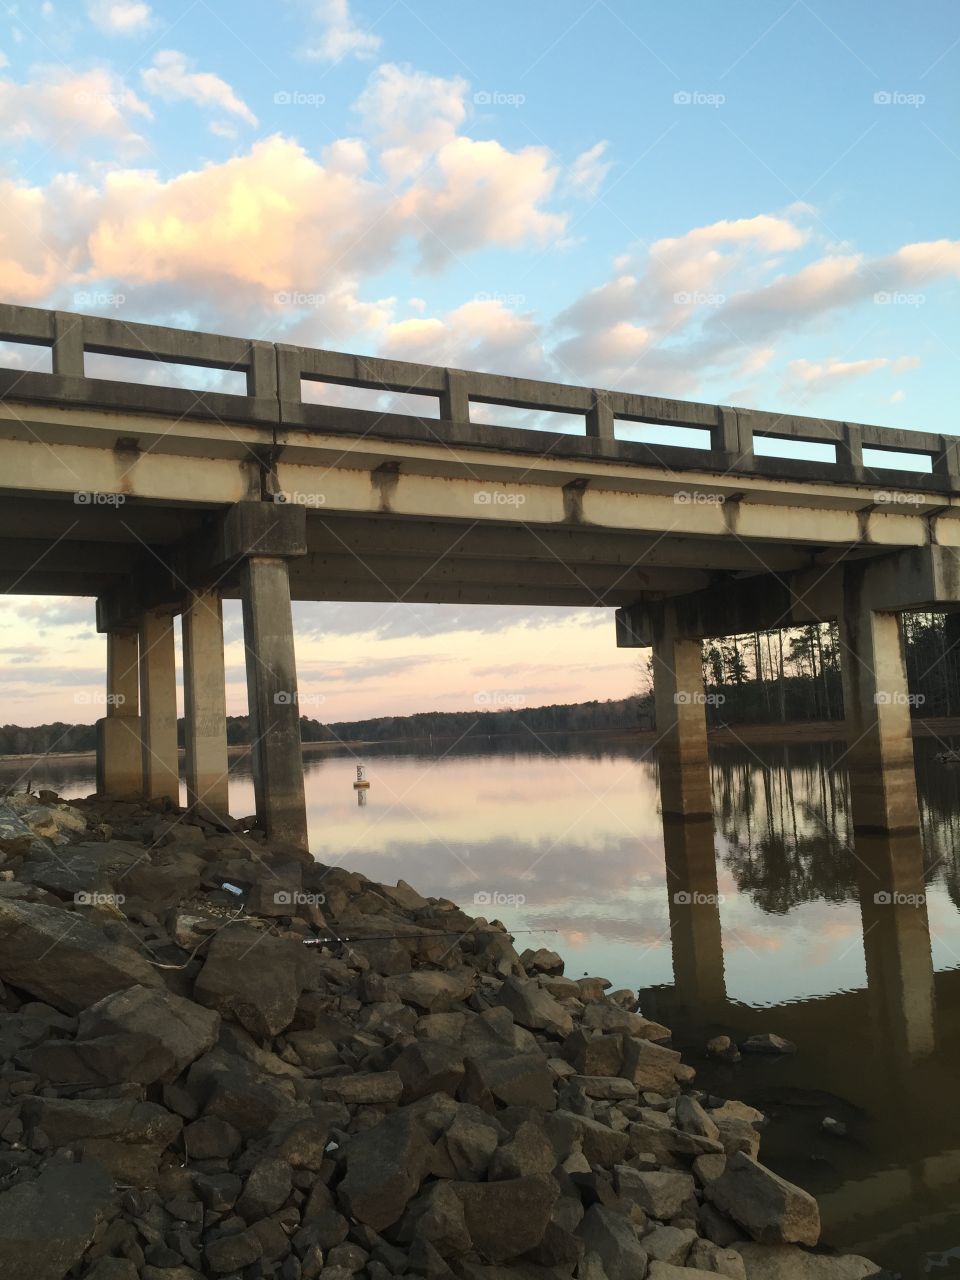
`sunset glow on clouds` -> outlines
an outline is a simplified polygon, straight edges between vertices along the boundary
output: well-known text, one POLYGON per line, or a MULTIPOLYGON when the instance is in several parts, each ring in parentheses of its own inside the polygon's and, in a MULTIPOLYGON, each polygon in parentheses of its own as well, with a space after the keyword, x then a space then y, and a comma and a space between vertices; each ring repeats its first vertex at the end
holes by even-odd
MULTIPOLYGON (((0 299, 410 359, 922 429, 957 430, 941 406, 955 402, 954 321, 960 262, 955 215, 958 159, 946 143, 957 103, 955 19, 944 10, 892 38, 867 0, 856 0, 825 23, 803 4, 773 26, 760 0, 723 13, 701 0, 679 11, 647 12, 619 0, 585 11, 567 0, 535 13, 495 0, 483 9, 370 0, 279 0, 268 17, 260 7, 93 0, 10 9, 0 41, 0 110, 5 152, 0 177, 0 299)), ((298 606, 299 655, 305 677, 327 686, 323 718, 471 706, 484 666, 515 670, 500 683, 535 703, 625 695, 637 689, 636 654, 615 650, 610 611, 456 616, 438 609, 407 610, 398 634, 371 627, 362 607, 298 606)), ((15 601, 3 607, 0 668, 5 720, 67 719, 65 699, 102 678, 103 646, 92 630, 93 603, 15 601)), ((231 710, 243 710, 240 674, 230 684, 231 710)))

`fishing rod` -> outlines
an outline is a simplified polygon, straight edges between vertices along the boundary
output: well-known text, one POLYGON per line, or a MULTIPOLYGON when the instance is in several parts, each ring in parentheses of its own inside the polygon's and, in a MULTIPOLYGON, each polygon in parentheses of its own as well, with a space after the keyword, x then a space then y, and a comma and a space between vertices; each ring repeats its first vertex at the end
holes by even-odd
POLYGON ((361 943, 371 941, 417 941, 427 938, 436 938, 452 936, 467 937, 472 932, 483 932, 492 933, 505 937, 523 934, 558 933, 556 928, 511 930, 504 932, 487 928, 474 931, 470 930, 456 930, 427 932, 412 934, 337 936, 330 938, 304 939, 304 945, 311 946, 323 945, 329 943, 361 943))

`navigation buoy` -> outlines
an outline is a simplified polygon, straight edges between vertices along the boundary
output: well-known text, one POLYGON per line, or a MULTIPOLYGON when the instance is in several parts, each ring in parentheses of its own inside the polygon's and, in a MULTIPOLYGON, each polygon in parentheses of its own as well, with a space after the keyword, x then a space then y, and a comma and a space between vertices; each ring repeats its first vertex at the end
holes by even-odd
POLYGON ((370 783, 365 776, 365 766, 361 765, 357 765, 357 778, 353 785, 354 790, 364 790, 370 788, 370 783))

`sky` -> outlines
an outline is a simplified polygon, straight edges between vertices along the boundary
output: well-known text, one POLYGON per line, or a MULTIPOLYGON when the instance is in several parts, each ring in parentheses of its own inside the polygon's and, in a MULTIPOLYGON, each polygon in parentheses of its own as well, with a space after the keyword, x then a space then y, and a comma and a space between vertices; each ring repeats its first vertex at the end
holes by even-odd
MULTIPOLYGON (((490 0, 479 6, 424 0, 276 0, 269 6, 210 0, 28 0, 4 5, 0 35, 0 299, 420 361, 914 429, 956 433, 960 11, 950 0, 905 5, 877 0, 654 4, 641 0, 490 0)), ((315 604, 294 606, 301 685, 319 719, 627 696, 640 682, 637 651, 615 649, 612 611, 315 604)), ((104 643, 94 630, 92 600, 0 599, 0 721, 92 720, 102 713, 104 643)), ((227 605, 228 710, 245 710, 239 611, 227 605)), ((5 347, 4 362, 32 365, 35 353, 5 347)))

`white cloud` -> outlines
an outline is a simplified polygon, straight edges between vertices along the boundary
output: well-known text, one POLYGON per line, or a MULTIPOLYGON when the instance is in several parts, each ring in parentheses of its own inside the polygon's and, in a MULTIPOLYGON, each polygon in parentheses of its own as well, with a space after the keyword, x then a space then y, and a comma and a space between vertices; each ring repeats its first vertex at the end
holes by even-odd
MULTIPOLYGON (((796 266, 790 258, 809 243, 809 233, 799 221, 808 211, 797 207, 782 214, 719 222, 654 242, 646 252, 620 256, 607 282, 584 293, 557 318, 558 328, 568 332, 553 353, 575 376, 615 386, 653 385, 660 394, 688 394, 709 374, 721 372, 747 378, 774 359, 776 339, 823 319, 838 309, 904 298, 916 300, 919 286, 960 273, 960 241, 943 240, 904 246, 889 255, 872 259, 845 249, 796 266)), ((846 373, 839 366, 810 367, 809 387, 844 382, 846 373)), ((787 377, 794 389, 804 383, 800 365, 787 377)))
POLYGON ((375 55, 381 44, 380 37, 356 25, 350 13, 349 0, 315 0, 313 7, 314 16, 321 28, 318 40, 306 49, 306 56, 318 60, 336 62, 350 56, 365 59, 375 55))
POLYGON ((787 390, 800 388, 811 394, 831 389, 835 385, 855 380, 881 370, 886 370, 893 373, 900 373, 919 367, 921 360, 917 357, 905 357, 893 358, 881 357, 867 358, 854 361, 843 361, 835 356, 819 362, 802 359, 792 360, 787 367, 787 390))
POLYGON ((609 144, 605 141, 601 141, 576 157, 566 174, 566 184, 576 194, 589 199, 595 198, 606 176, 612 167, 612 163, 603 159, 609 144))
POLYGON ((153 25, 153 16, 150 6, 140 0, 88 0, 87 11, 92 22, 102 31, 110 35, 129 36, 143 33, 153 25))
POLYGON ((64 151, 74 150, 84 141, 94 138, 106 138, 129 150, 142 147, 144 140, 134 129, 131 118, 152 119, 150 108, 111 71, 102 68, 80 71, 60 68, 38 67, 31 81, 19 83, 11 79, 0 80, 0 126, 8 138, 42 140, 64 151))
POLYGON ((167 101, 188 100, 205 109, 218 110, 237 117, 252 125, 257 125, 257 118, 227 82, 212 72, 190 71, 186 56, 177 50, 162 50, 155 55, 151 66, 141 72, 141 81, 146 91, 167 101))

